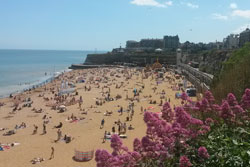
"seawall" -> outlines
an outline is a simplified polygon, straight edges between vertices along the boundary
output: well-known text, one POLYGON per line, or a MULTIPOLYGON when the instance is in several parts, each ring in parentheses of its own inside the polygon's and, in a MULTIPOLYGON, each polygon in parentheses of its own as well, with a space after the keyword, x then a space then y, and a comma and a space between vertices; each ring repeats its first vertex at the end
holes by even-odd
POLYGON ((99 65, 105 64, 108 65, 116 63, 114 62, 130 63, 134 63, 138 65, 144 66, 146 64, 151 64, 157 61, 157 59, 158 59, 160 63, 164 64, 175 65, 176 63, 176 53, 174 52, 172 53, 116 53, 96 54, 88 54, 84 64, 87 65, 94 65, 92 64, 99 65))

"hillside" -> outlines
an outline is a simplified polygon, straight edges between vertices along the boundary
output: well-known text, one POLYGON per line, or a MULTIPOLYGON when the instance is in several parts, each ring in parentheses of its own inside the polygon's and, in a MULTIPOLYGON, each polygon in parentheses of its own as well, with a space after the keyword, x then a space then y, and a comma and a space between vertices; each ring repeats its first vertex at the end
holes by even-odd
POLYGON ((223 98, 229 92, 231 92, 235 94, 238 99, 240 98, 244 91, 247 87, 250 87, 250 43, 248 43, 244 45, 244 47, 234 51, 231 56, 227 61, 223 63, 223 67, 219 75, 214 81, 212 86, 212 90, 217 100, 219 100, 223 98))

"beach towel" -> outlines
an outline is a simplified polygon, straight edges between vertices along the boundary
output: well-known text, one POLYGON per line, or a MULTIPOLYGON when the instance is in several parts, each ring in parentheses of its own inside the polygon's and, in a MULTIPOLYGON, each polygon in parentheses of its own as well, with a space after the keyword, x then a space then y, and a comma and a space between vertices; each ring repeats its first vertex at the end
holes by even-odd
POLYGON ((10 149, 10 146, 9 146, 5 145, 7 146, 2 146, 3 149, 10 149))
POLYGON ((155 107, 151 106, 146 109, 150 110, 155 109, 153 108, 155 107))
POLYGON ((94 150, 86 152, 79 151, 75 150, 75 153, 74 160, 79 161, 88 161, 92 159, 94 155, 94 150))
POLYGON ((127 135, 123 134, 120 134, 119 137, 122 138, 127 138, 127 135))

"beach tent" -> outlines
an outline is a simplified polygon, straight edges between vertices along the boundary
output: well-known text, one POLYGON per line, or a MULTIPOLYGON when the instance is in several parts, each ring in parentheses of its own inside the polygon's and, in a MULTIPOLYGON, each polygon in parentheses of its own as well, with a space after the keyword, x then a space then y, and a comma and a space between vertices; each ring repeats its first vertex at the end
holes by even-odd
POLYGON ((92 159, 94 155, 94 150, 85 152, 75 150, 75 154, 74 157, 73 157, 75 161, 83 162, 84 161, 88 161, 92 159))
POLYGON ((69 88, 67 89, 63 89, 59 92, 59 96, 64 95, 62 94, 67 94, 75 92, 75 88, 69 88))

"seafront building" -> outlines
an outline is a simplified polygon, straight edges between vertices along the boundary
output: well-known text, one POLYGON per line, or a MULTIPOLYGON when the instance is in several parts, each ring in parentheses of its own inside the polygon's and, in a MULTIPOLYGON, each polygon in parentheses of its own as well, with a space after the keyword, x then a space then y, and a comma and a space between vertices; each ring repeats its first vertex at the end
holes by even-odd
POLYGON ((140 42, 138 42, 134 40, 130 40, 126 42, 126 48, 130 48, 128 49, 135 48, 139 48, 140 46, 140 42))
POLYGON ((246 30, 240 33, 239 42, 239 46, 242 47, 246 42, 250 42, 250 31, 248 27, 246 30))
POLYGON ((163 39, 142 39, 140 42, 140 47, 142 48, 146 48, 144 49, 148 48, 152 49, 163 48, 163 39))
POLYGON ((224 48, 229 49, 235 49, 239 47, 239 36, 238 34, 234 35, 236 34, 230 34, 230 35, 223 39, 224 48))
POLYGON ((163 38, 164 44, 164 49, 171 50, 177 50, 175 49, 179 48, 180 44, 178 35, 174 36, 164 36, 164 40, 163 38))

